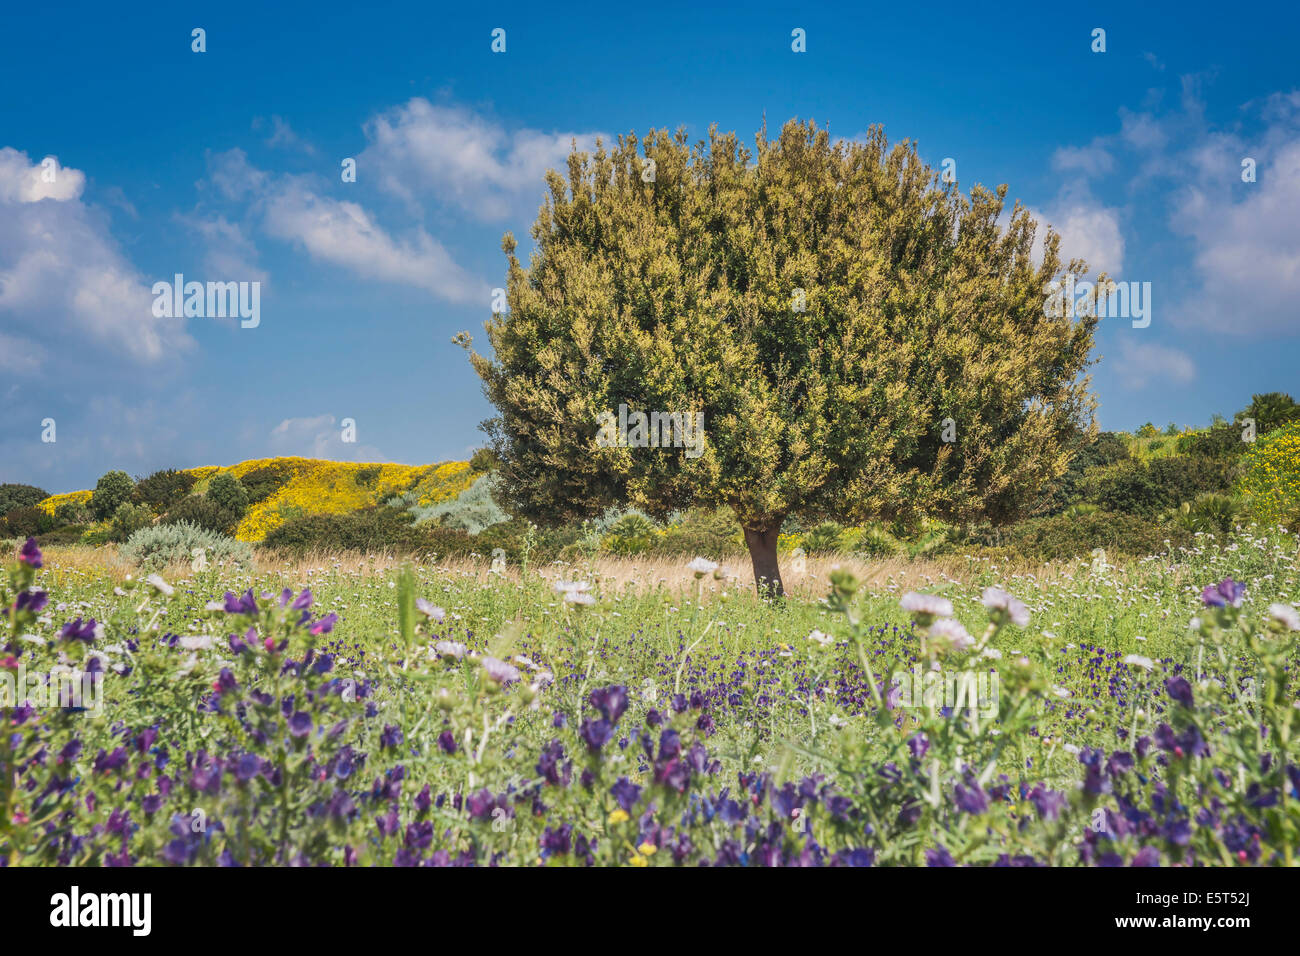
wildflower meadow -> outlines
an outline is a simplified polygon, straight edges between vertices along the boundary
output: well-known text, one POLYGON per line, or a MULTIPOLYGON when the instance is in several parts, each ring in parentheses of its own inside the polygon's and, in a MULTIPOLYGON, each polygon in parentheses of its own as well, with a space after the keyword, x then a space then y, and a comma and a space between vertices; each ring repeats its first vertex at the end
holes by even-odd
POLYGON ((716 562, 697 556, 673 590, 569 564, 493 571, 484 562, 218 566, 177 577, 117 575, 62 563, 29 539, 7 564, 4 673, 10 732, 0 743, 5 865, 780 866, 962 865, 1043 866, 1290 865, 1300 837, 1299 707, 1295 682, 1297 557, 1295 537, 1246 532, 1120 567, 1077 566, 1049 581, 984 566, 910 590, 891 580, 868 585, 849 569, 830 570, 821 600, 763 602, 716 562), (38 707, 13 697, 19 667, 32 688, 65 672, 63 698, 38 707))

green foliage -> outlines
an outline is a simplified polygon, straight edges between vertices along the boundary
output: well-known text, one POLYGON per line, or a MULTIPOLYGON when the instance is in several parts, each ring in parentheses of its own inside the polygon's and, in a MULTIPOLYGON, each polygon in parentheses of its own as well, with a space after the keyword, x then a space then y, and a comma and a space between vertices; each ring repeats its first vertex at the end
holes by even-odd
POLYGON ((752 153, 734 134, 717 134, 691 147, 684 133, 621 137, 614 148, 570 156, 567 177, 548 175, 549 194, 532 231, 537 246, 527 269, 518 261, 514 237, 506 235, 508 309, 486 324, 493 356, 470 355, 499 416, 487 426, 501 464, 503 505, 512 513, 544 523, 595 517, 610 505, 628 502, 657 518, 694 506, 728 506, 775 551, 776 530, 788 514, 854 524, 903 511, 959 519, 1016 517, 1067 464, 1069 437, 1090 428, 1093 404, 1084 379, 1097 319, 1045 315, 1043 288, 1064 274, 1057 235, 1047 231, 1041 263, 1032 258, 1036 225, 1022 206, 1005 216, 1005 187, 962 195, 923 164, 912 145, 889 146, 879 129, 863 143, 836 142, 812 124, 788 123, 774 141, 761 134, 752 153), (707 440, 699 458, 679 447, 633 448, 596 442, 602 413, 614 414, 621 403, 635 411, 702 412, 707 440), (941 422, 955 419, 962 441, 943 442, 941 422), (657 163, 655 183, 642 180, 643 154, 657 163))
POLYGON ((826 521, 818 524, 802 536, 802 546, 807 554, 837 554, 843 549, 845 542, 845 528, 835 521, 826 521))
POLYGON ((1177 455, 1153 459, 1148 463, 1131 460, 1108 469, 1097 483, 1096 502, 1103 510, 1152 517, 1167 509, 1176 507, 1205 493, 1226 491, 1231 487, 1236 475, 1236 468, 1232 460, 1177 455))
POLYGON ((512 563, 520 563, 529 544, 529 532, 532 531, 530 560, 535 564, 576 556, 584 531, 580 525, 568 524, 550 527, 534 527, 526 519, 516 518, 488 527, 472 539, 475 552, 488 556, 495 548, 501 548, 512 563))
POLYGON ((300 555, 311 552, 328 553, 346 551, 428 555, 435 554, 440 558, 464 555, 477 550, 475 539, 459 529, 447 528, 434 524, 414 525, 411 513, 389 507, 372 507, 355 512, 338 515, 306 515, 288 520, 270 532, 262 545, 268 550, 300 555))
POLYGON ((693 508, 679 514, 659 535, 652 545, 652 552, 658 555, 687 556, 702 556, 714 559, 724 556, 744 552, 745 548, 739 532, 735 515, 726 507, 717 509, 693 508))
POLYGON ((247 492, 249 505, 257 504, 269 498, 277 492, 295 476, 297 470, 292 462, 276 461, 247 472, 239 479, 247 492))
POLYGON ((602 540, 602 546, 610 553, 623 556, 642 554, 650 551, 656 540, 657 534, 654 522, 645 515, 633 512, 624 515, 611 526, 602 540))
POLYGON ((242 518, 249 504, 249 494, 239 479, 229 472, 219 472, 211 478, 204 496, 219 508, 235 516, 232 523, 236 522, 242 518))
POLYGON ((1203 533, 1226 534, 1244 520, 1246 515, 1242 500, 1236 496, 1211 492, 1199 495, 1193 501, 1185 502, 1168 514, 1167 519, 1175 526, 1188 533, 1203 533))
POLYGON ((38 487, 24 484, 12 483, 0 484, 0 515, 6 515, 15 508, 32 507, 49 496, 48 492, 38 487))
POLYGON ((484 447, 475 450, 470 459, 470 470, 474 472, 488 472, 496 470, 500 465, 497 457, 491 448, 484 447))
POLYGON ((873 522, 864 526, 859 533, 853 547, 854 553, 861 557, 871 559, 887 558, 906 553, 906 547, 889 529, 879 522, 873 522))
POLYGON ((413 509, 417 525, 427 521, 434 521, 447 527, 463 530, 474 536, 489 526, 508 520, 509 516, 497 505, 492 496, 494 481, 492 474, 484 474, 455 498, 437 503, 427 507, 413 509))
POLYGON ((56 523, 54 519, 39 508, 28 506, 13 506, 0 519, 0 538, 23 538, 40 534, 54 527, 56 523))
POLYGON ((1244 453, 1249 447, 1249 443, 1243 441, 1243 428, 1237 425, 1221 424, 1207 429, 1190 433, 1179 438, 1177 448, 1180 454, 1203 458, 1230 458, 1244 453))
POLYGON ((208 565, 219 565, 232 562, 245 566, 252 565, 252 550, 247 544, 187 522, 144 527, 131 534, 119 548, 119 553, 143 569, 157 571, 173 563, 193 561, 196 550, 202 549, 208 565))
POLYGON ((1041 499, 1037 510, 1046 514, 1058 513, 1082 498, 1086 493, 1084 485, 1085 475, 1090 469, 1105 468, 1129 459, 1130 453, 1127 445, 1115 432, 1102 432, 1091 438, 1083 433, 1070 446, 1073 452, 1068 468, 1058 481, 1051 484, 1041 499))
POLYGON ((137 482, 132 499, 138 504, 146 505, 156 512, 161 513, 176 504, 189 494, 197 479, 192 474, 174 469, 163 469, 155 472, 137 482))
POLYGON ((125 502, 115 511, 110 523, 109 540, 115 542, 124 542, 137 531, 151 525, 154 517, 152 511, 146 506, 125 502))
POLYGON ((183 499, 168 511, 162 522, 167 524, 186 523, 220 534, 226 534, 235 527, 239 520, 239 515, 220 506, 205 496, 191 496, 183 499))
POLYGON ((110 518, 121 504, 128 501, 132 497, 135 486, 133 479, 124 471, 114 470, 106 473, 98 481, 89 503, 89 510, 96 520, 103 521, 110 518))
POLYGON ((1254 419, 1257 435, 1263 435, 1296 420, 1300 419, 1300 406, 1290 394, 1278 392, 1253 395, 1250 405, 1238 415, 1238 419, 1254 419))
POLYGON ((1020 556, 1037 561, 1066 559, 1089 554, 1096 548, 1104 548, 1108 554, 1139 557, 1164 551, 1172 544, 1177 545, 1188 541, 1188 535, 1176 529, 1170 529, 1136 515, 1099 510, 1086 514, 1062 515, 1031 519, 1007 529, 999 542, 1020 556))

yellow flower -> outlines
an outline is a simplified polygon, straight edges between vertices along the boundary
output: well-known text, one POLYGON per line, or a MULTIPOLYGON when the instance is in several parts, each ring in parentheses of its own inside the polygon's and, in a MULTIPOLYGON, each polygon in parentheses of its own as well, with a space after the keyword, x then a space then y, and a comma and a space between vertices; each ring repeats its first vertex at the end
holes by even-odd
POLYGON ((629 814, 620 807, 609 814, 608 820, 611 825, 621 823, 627 821, 629 818, 629 814))
POLYGON ((641 844, 638 848, 639 853, 647 857, 654 855, 657 850, 657 846, 647 841, 641 844))
POLYGON ((648 865, 646 858, 638 855, 633 855, 629 860, 629 865, 637 867, 644 867, 648 865))

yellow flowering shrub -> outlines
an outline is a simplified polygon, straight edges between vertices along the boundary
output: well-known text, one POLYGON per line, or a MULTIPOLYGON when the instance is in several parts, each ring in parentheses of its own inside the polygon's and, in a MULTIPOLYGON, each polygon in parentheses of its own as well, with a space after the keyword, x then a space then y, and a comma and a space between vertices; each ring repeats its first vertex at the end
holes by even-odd
MULTIPOLYGON (((229 467, 203 466, 182 470, 197 479, 190 494, 199 495, 205 493, 211 478, 223 471, 240 478, 258 469, 272 467, 291 472, 293 477, 271 496, 249 508, 236 531, 237 540, 252 542, 263 540, 270 531, 292 517, 308 514, 340 514, 383 503, 399 495, 414 491, 421 507, 457 497, 480 476, 465 462, 454 461, 433 465, 417 465, 341 462, 295 457, 279 457, 249 460, 229 467)), ((51 516, 59 506, 71 503, 85 506, 93 494, 88 490, 50 496, 36 505, 51 516)))
POLYGON ((52 517, 60 506, 71 504, 81 506, 87 506, 93 494, 89 489, 50 496, 37 503, 36 507, 52 517))
POLYGON ((1252 516, 1261 523, 1269 525, 1279 523, 1300 506, 1300 421, 1279 428, 1259 437, 1243 458, 1243 472, 1238 484, 1238 491, 1250 497, 1252 516))
POLYGON ((429 466, 340 462, 299 458, 249 460, 228 469, 238 478, 256 469, 272 465, 293 467, 294 476, 274 494, 250 508, 236 530, 236 539, 243 541, 261 541, 272 530, 292 517, 308 514, 340 514, 383 503, 395 496, 413 490, 419 493, 421 503, 431 503, 455 496, 469 486, 475 477, 466 462, 453 462, 429 466))

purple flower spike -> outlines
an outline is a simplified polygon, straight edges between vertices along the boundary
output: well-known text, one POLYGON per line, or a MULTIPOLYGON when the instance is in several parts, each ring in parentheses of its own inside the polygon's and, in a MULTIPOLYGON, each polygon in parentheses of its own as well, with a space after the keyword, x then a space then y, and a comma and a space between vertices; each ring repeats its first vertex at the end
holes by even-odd
POLYGON ((626 686, 617 685, 591 691, 588 700, 591 705, 601 712, 602 716, 612 724, 616 724, 628 707, 629 701, 626 686))
POLYGON ((20 561, 27 564, 34 569, 40 569, 43 565, 43 556, 34 537, 28 537, 25 543, 20 550, 18 557, 20 561))
POLYGON ((1231 606, 1236 608, 1241 606, 1246 592, 1245 585, 1230 578, 1223 579, 1218 585, 1207 585, 1202 592, 1202 601, 1208 607, 1220 607, 1231 606))
POLYGON ((98 626, 95 619, 91 618, 84 623, 79 616, 74 621, 66 623, 60 631, 60 639, 65 640, 79 640, 89 644, 94 642, 98 626))
POLYGON ((230 614, 258 614, 258 607, 251 587, 241 596, 236 596, 233 592, 227 591, 225 595, 224 610, 230 614))
POLYGON ((40 612, 48 603, 48 592, 39 591, 25 591, 19 594, 16 603, 16 612, 27 610, 35 614, 40 612))
POLYGON ((310 715, 303 711, 298 711, 290 718, 289 725, 290 734, 295 737, 302 737, 309 733, 312 727, 312 721, 310 715))
POLYGON ((1165 687, 1171 698, 1189 709, 1194 706, 1193 693, 1190 683, 1183 676, 1174 676, 1165 681, 1165 687))

